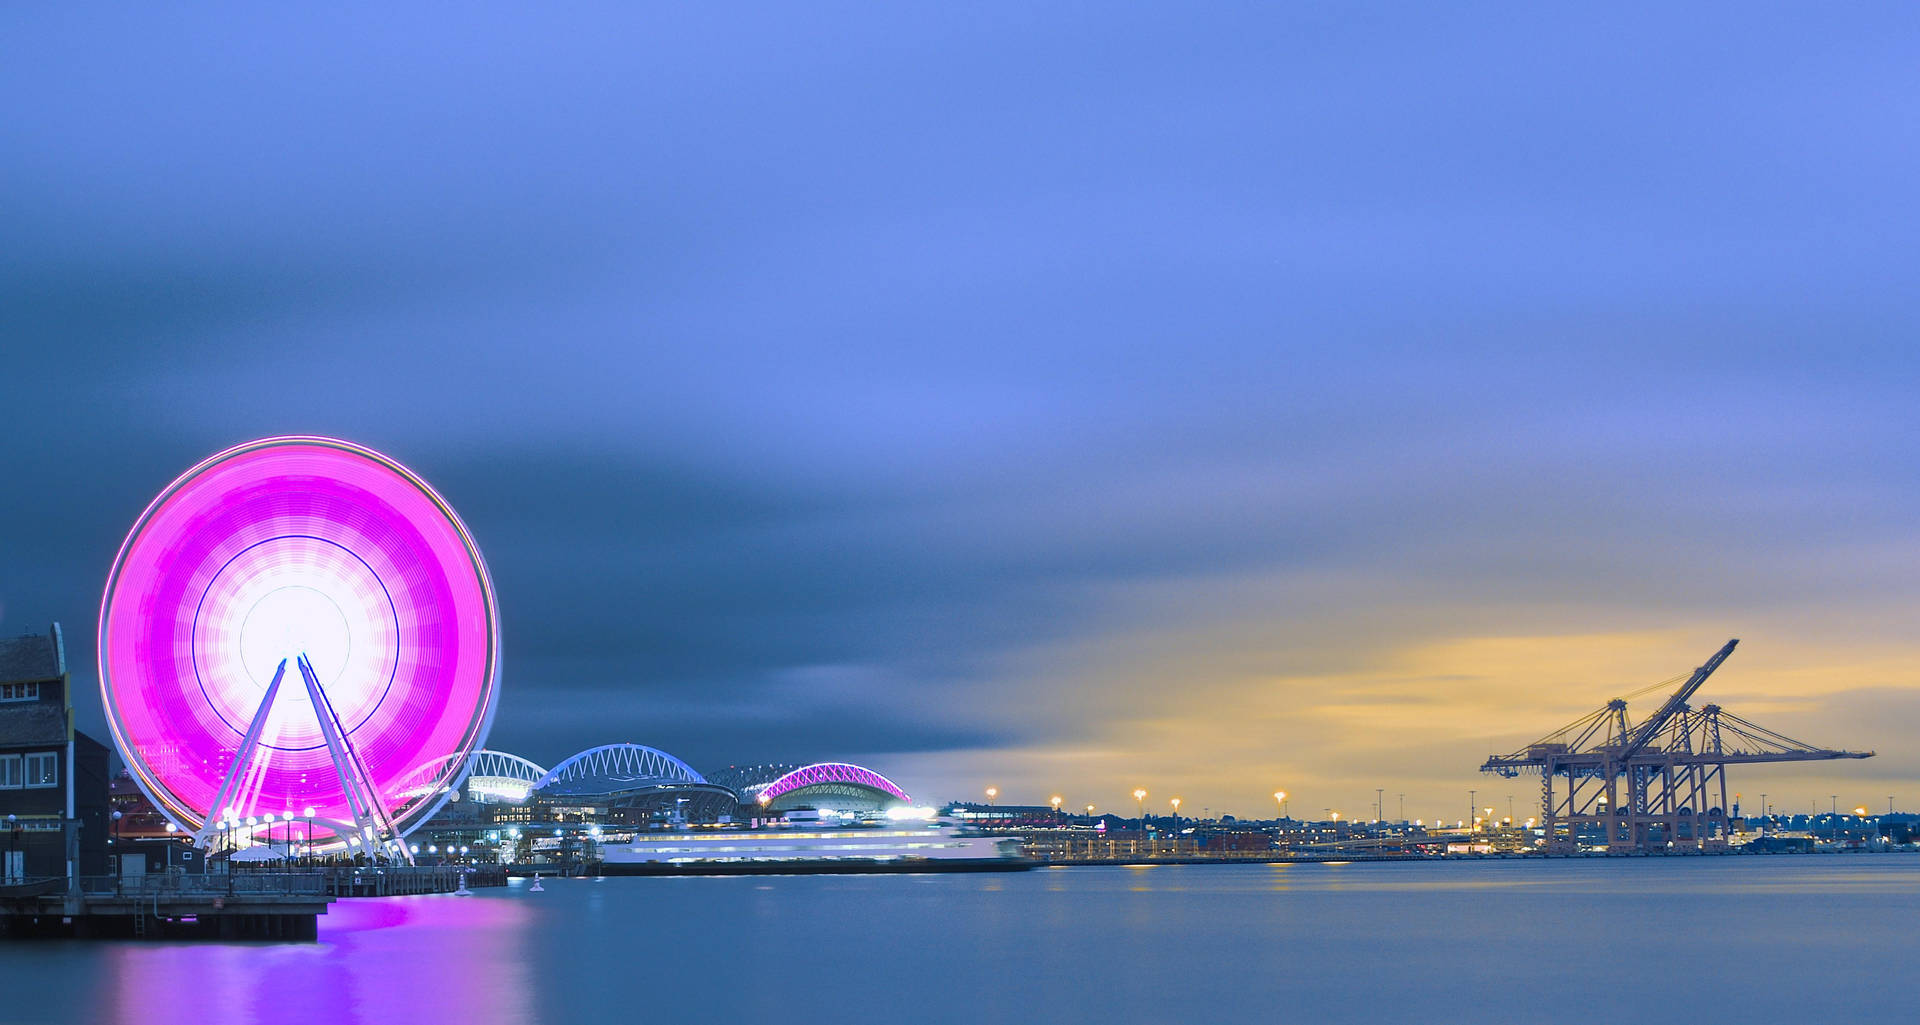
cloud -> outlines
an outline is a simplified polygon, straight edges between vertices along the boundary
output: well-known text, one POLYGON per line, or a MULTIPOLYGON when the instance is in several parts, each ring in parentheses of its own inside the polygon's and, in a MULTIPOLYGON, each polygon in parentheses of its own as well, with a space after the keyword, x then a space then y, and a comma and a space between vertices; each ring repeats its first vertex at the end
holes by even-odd
POLYGON ((1912 243, 1911 33, 1824 17, 1683 15, 1652 45, 1603 15, 1572 22, 1469 12, 1327 21, 1297 12, 1239 12, 1235 22, 1073 9, 733 16, 609 7, 587 31, 514 10, 362 28, 250 11, 206 22, 8 15, 18 52, 0 80, 24 97, 0 171, 0 389, 9 419, 0 465, 0 629, 62 621, 83 651, 108 560, 147 498, 203 454, 253 435, 334 432, 389 450, 442 487, 475 531, 500 583, 509 657, 500 742, 540 752, 630 738, 707 762, 840 755, 884 758, 917 793, 1069 786, 1120 801, 1141 779, 1252 813, 1278 784, 1350 806, 1388 782, 1450 807, 1487 751, 1525 741, 1614 692, 1684 670, 1731 634, 1749 640, 1722 683, 1783 731, 1854 745, 1908 725, 1916 528, 1912 243))

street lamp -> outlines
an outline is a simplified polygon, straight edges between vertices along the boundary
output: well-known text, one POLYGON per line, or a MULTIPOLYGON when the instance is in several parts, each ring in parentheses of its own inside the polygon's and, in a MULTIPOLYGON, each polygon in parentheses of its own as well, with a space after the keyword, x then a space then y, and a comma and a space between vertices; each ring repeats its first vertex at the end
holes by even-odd
POLYGON ((1178 814, 1182 799, 1176 796, 1170 799, 1170 803, 1173 811, 1173 827, 1174 841, 1177 849, 1179 831, 1178 814))
POLYGON ((1276 790, 1273 795, 1283 820, 1285 817, 1285 804, 1288 794, 1283 790, 1276 790))
POLYGON ((997 797, 999 792, 998 788, 994 786, 988 786, 985 791, 988 807, 988 819, 993 818, 992 813, 994 801, 997 797))
POLYGON ((1054 813, 1056 825, 1060 824, 1060 809, 1064 799, 1059 795, 1054 795, 1050 800, 1054 813))
MULTIPOLYGON (((6 816, 9 835, 9 854, 4 877, 9 883, 15 879, 14 863, 17 851, 17 840, 19 828, 16 814, 10 813, 6 816)), ((19 877, 24 878, 23 871, 19 877)))
POLYGON ((121 893, 124 876, 124 870, 122 866, 123 853, 118 842, 120 823, 124 814, 116 808, 110 814, 112 833, 111 843, 115 850, 114 855, 115 882, 116 894, 121 893))
POLYGON ((1144 805, 1144 800, 1148 792, 1143 788, 1137 788, 1132 792, 1137 804, 1137 808, 1143 829, 1145 828, 1144 805))
POLYGON ((312 820, 315 815, 315 809, 311 806, 307 806, 302 809, 302 816, 306 820, 305 827, 303 858, 303 863, 310 862, 312 858, 312 845, 311 834, 312 820))

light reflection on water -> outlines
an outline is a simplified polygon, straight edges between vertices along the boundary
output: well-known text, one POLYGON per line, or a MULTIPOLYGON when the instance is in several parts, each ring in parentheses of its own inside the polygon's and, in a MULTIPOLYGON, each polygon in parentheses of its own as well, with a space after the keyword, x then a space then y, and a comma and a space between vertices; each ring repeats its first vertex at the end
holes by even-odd
POLYGON ((1555 1007, 1556 1020, 1699 1021, 1704 993, 1717 1016, 1745 1021, 1896 1021, 1916 952, 1911 923, 1920 919, 1920 856, 1867 856, 1059 869, 995 876, 554 880, 539 894, 518 885, 469 898, 423 897, 337 902, 315 944, 17 942, 0 946, 0 1022, 326 1022, 338 1025, 430 1021, 480 1025, 590 1021, 831 1020, 844 1022, 1133 1021, 1156 1017, 1377 1022, 1389 1009, 1446 1008, 1443 1020, 1515 1021, 1522 1008, 1555 1007), (1632 1008, 1571 997, 1596 992, 1595 972, 1633 983, 1615 990, 1632 1008))

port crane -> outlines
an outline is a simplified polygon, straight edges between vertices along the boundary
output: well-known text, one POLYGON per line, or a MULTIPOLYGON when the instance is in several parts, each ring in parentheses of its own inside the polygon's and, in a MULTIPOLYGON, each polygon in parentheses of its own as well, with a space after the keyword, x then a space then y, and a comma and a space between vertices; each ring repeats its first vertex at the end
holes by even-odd
POLYGON ((1542 776, 1542 819, 1546 851, 1570 854, 1579 848, 1581 835, 1599 832, 1610 852, 1624 853, 1657 850, 1721 850, 1727 846, 1730 822, 1726 766, 1736 764, 1870 758, 1874 753, 1817 748, 1759 726, 1712 704, 1693 710, 1689 700, 1732 653, 1739 642, 1734 638, 1685 678, 1654 714, 1635 725, 1627 711, 1627 698, 1618 698, 1514 753, 1489 757, 1480 770, 1509 778, 1536 772, 1542 776))

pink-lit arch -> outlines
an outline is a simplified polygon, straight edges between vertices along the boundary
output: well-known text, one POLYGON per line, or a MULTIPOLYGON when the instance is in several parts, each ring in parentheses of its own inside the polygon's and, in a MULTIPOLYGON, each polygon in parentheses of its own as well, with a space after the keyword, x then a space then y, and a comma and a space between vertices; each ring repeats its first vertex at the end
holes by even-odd
POLYGON ((910 797, 895 783, 871 769, 848 763, 816 763, 793 770, 767 784, 761 791, 761 797, 770 802, 788 793, 808 786, 824 784, 852 784, 876 790, 902 802, 911 803, 910 797))
MULTIPOLYGON (((217 812, 211 806, 280 660, 307 655, 340 722, 397 827, 404 831, 427 817, 446 797, 445 785, 422 787, 413 770, 427 761, 446 765, 450 783, 471 753, 482 746, 494 712, 499 672, 498 612, 494 589, 477 545, 452 509, 424 480, 389 457, 352 443, 319 437, 278 437, 247 443, 213 455, 172 482, 140 516, 117 556, 102 602, 99 676, 113 740, 142 789, 183 829, 196 830, 217 812)), ((290 660, 288 675, 268 711, 244 791, 243 815, 314 807, 317 819, 353 820, 313 707, 290 660)))

